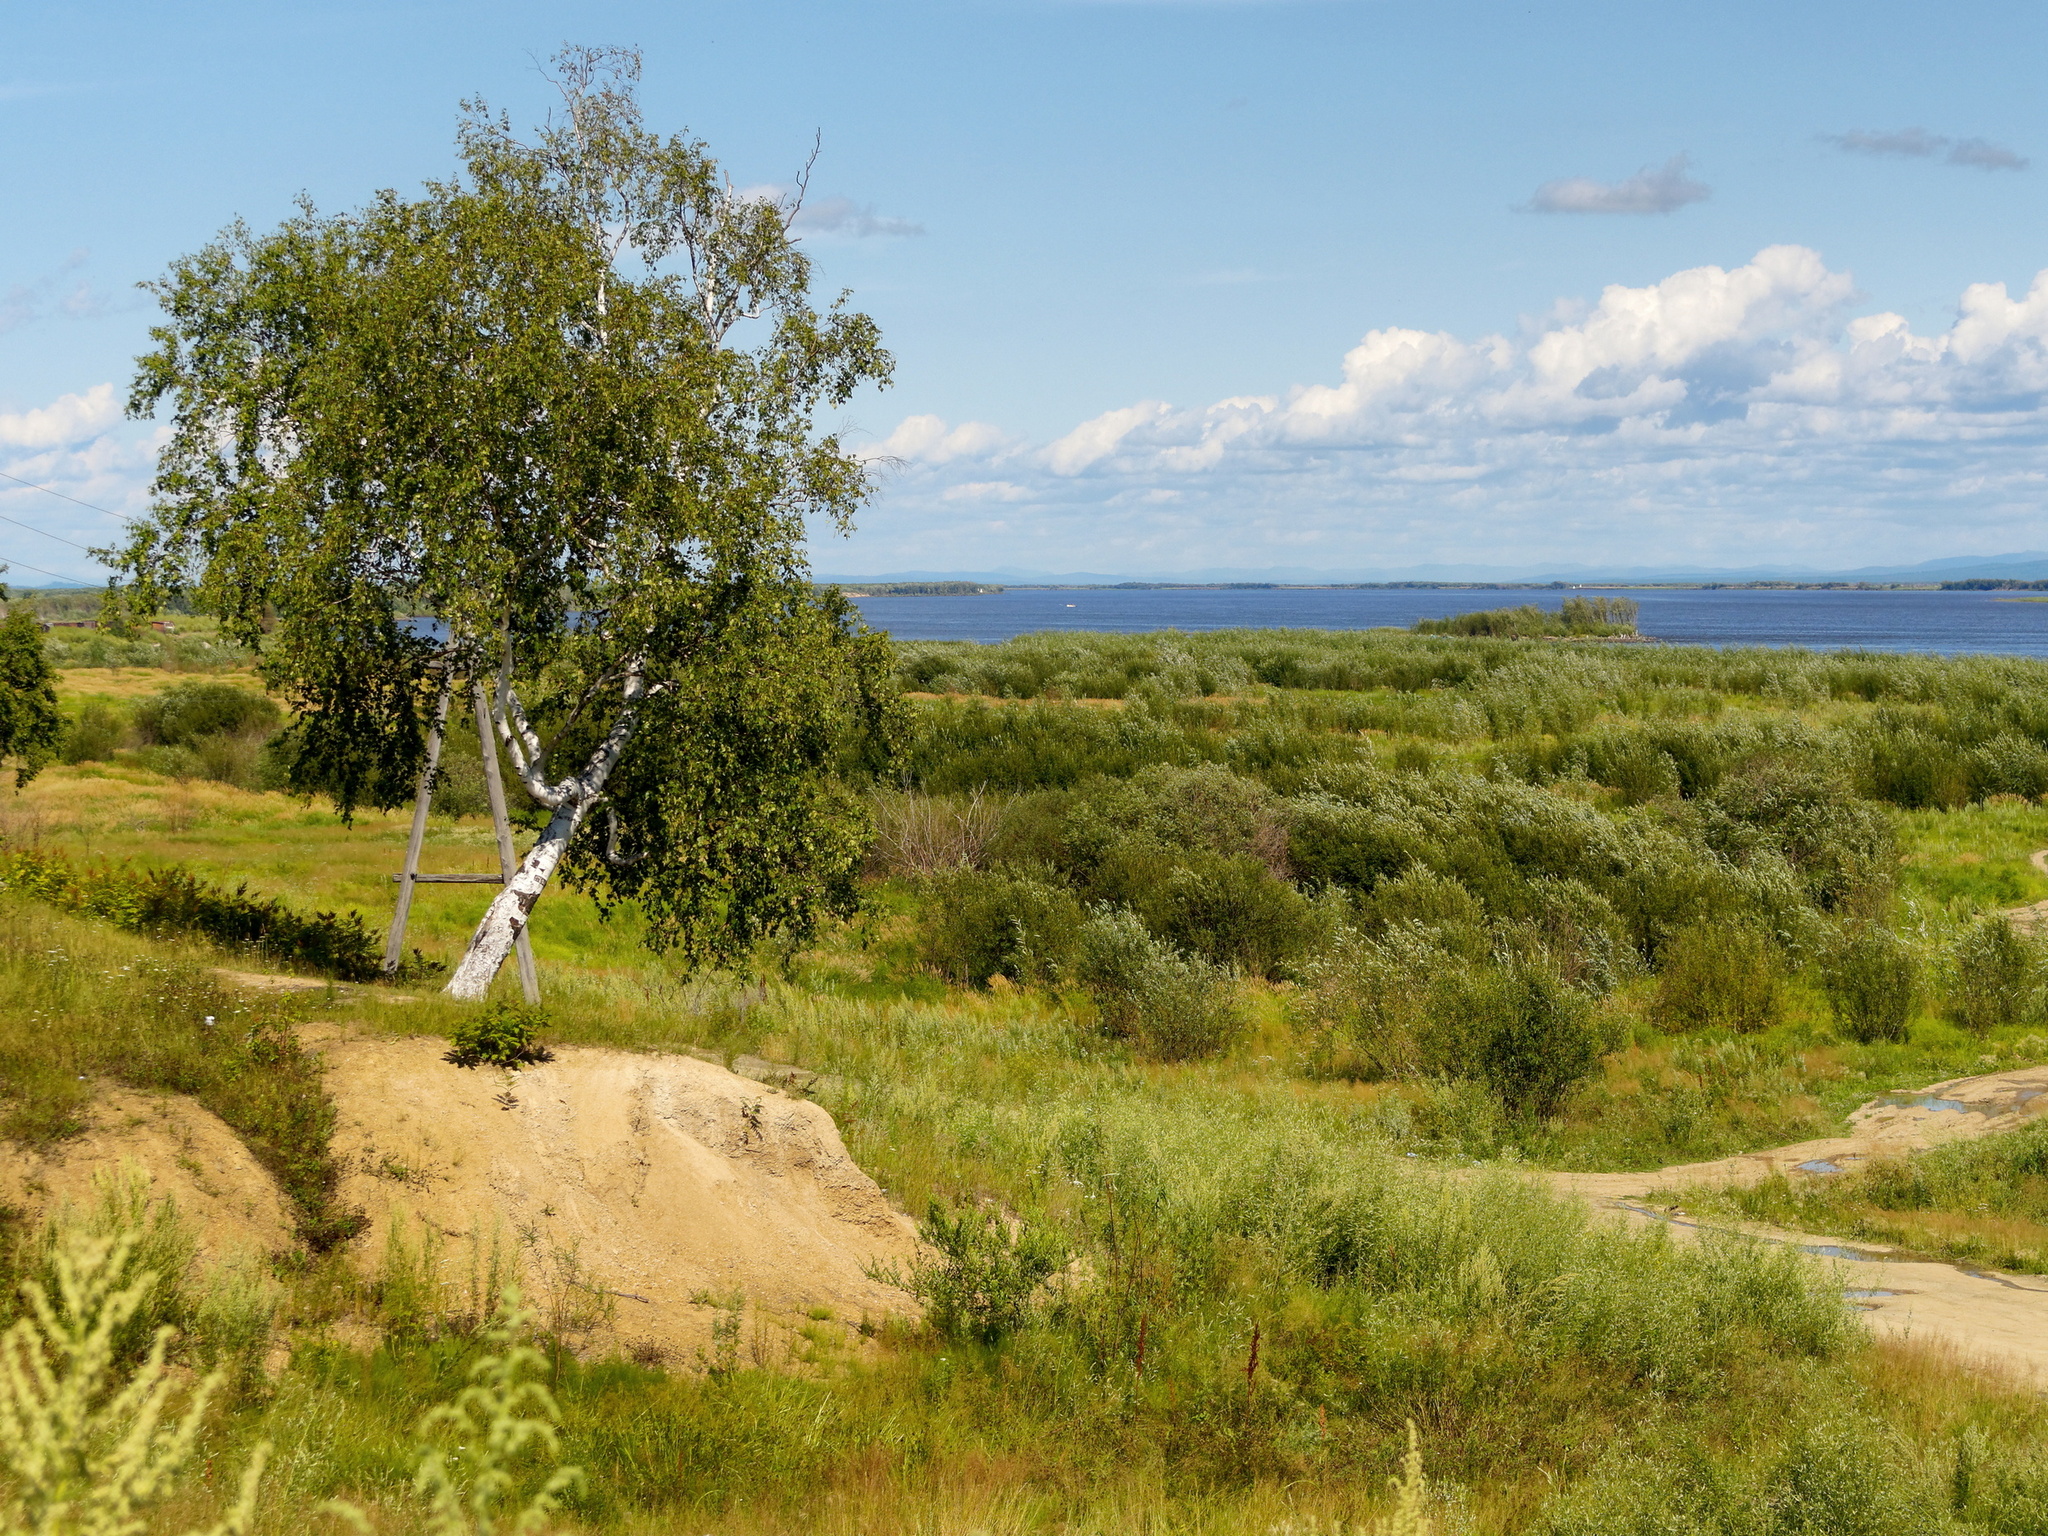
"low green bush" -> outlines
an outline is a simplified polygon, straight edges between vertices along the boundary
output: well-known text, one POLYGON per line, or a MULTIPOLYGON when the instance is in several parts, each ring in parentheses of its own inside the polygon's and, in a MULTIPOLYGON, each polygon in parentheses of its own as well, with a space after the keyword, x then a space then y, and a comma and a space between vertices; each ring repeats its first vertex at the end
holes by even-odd
POLYGON ((1449 1078, 1472 1078, 1494 1093, 1510 1117, 1524 1122, 1557 1116, 1574 1088, 1597 1071, 1602 1054, 1616 1044, 1597 1023, 1589 998, 1539 965, 1516 964, 1504 966, 1462 965, 1441 970, 1429 982, 1418 1028, 1419 1060, 1425 1071, 1449 1078))
POLYGON ((1623 635, 1634 634, 1640 605, 1631 599, 1575 596, 1566 599, 1559 610, 1546 611, 1532 605, 1467 613, 1440 619, 1421 619, 1412 626, 1411 632, 1420 635, 1443 635, 1505 639, 1623 635))
POLYGON ((299 913, 280 899, 255 897, 244 882, 230 890, 178 866, 142 867, 101 863, 80 867, 54 851, 20 850, 0 853, 0 889, 16 889, 62 909, 102 917, 129 931, 154 935, 190 934, 226 948, 277 962, 300 965, 348 981, 369 981, 380 975, 383 948, 358 913, 299 913))
POLYGON ((939 873, 925 880, 915 945, 923 962, 953 981, 981 987, 997 975, 1019 983, 1055 984, 1070 973, 1084 910, 1072 893, 1042 881, 1003 871, 959 869, 939 873))
POLYGON ((1129 890, 1126 897, 1158 937, 1210 962, 1276 980, 1292 976, 1296 962, 1323 938, 1326 930, 1313 903, 1292 886, 1274 878, 1256 858, 1221 858, 1212 856, 1188 860, 1148 886, 1129 890))
POLYGON ((283 714, 272 700, 247 688, 221 682, 195 681, 180 683, 140 701, 133 710, 133 722, 145 743, 190 747, 205 737, 254 731, 267 733, 277 728, 283 714))
POLYGON ((1739 1033, 1754 1033, 1771 1027, 1782 1019, 1784 1002, 1781 962, 1775 948, 1761 931, 1747 924, 1709 921, 1684 927, 1663 947, 1653 1012, 1659 1025, 1673 1033, 1720 1027, 1739 1033))
POLYGON ((1964 1029, 1981 1036, 1997 1025, 2030 1021, 2040 1012, 2041 968, 2032 947, 2003 915, 1993 914, 1982 918, 1959 938, 1954 948, 1952 980, 1944 1000, 1944 1015, 1964 1029))
POLYGON ((1154 936, 1139 917, 1128 909, 1101 907, 1091 913, 1081 931, 1076 976, 1095 996, 1104 1033, 1130 1042, 1140 1054, 1161 1061, 1193 1060, 1216 1054, 1241 1032, 1246 1020, 1229 973, 1154 936))
POLYGON ((550 1024, 546 1009, 501 1003, 491 1005, 480 1014, 459 1024, 450 1036, 451 1046, 444 1059, 459 1067, 473 1068, 485 1065, 508 1067, 552 1061, 554 1055, 537 1037, 550 1024))
MULTIPOLYGON (((1843 1536, 1926 1536, 1975 1528, 1952 1524, 1940 1484, 1909 1447, 1865 1417, 1821 1410, 1779 1442, 1728 1467, 1706 1445, 1653 1443, 1649 1436, 1625 1435, 1583 1482, 1559 1499, 1534 1528, 1538 1536, 1843 1536)), ((2032 1531, 2037 1525, 1991 1526, 1992 1531, 2032 1531)))
POLYGON ((1918 967, 1910 947, 1892 931, 1868 922, 1852 924, 1840 933, 1824 955, 1820 969, 1824 990, 1844 1033, 1856 1042, 1905 1041, 1914 1006, 1918 967))
POLYGON ((86 703, 67 724, 59 755, 67 765, 91 761, 110 761, 126 737, 126 723, 116 709, 106 703, 86 703))
POLYGON ((915 1262, 908 1275, 885 1274, 879 1278, 907 1289, 926 1305, 926 1323, 941 1338, 993 1346, 1025 1325, 1035 1311, 1041 1287, 1069 1261, 1069 1248, 1055 1231, 1024 1222, 1012 1223, 994 1210, 966 1210, 949 1217, 940 1201, 932 1200, 917 1230, 929 1253, 915 1262))

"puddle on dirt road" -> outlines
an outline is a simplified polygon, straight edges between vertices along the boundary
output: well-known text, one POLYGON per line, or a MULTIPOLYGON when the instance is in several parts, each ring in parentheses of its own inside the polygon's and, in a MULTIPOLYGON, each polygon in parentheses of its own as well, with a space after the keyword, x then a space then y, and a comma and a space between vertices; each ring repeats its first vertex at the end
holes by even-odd
POLYGON ((1893 1298, 1901 1293, 1888 1289, 1844 1287, 1841 1294, 1848 1300, 1893 1298))
MULTIPOLYGON (((1800 1251, 1820 1256, 1856 1262, 1885 1262, 1895 1260, 1898 1255, 1877 1252, 1830 1244, 1799 1244, 1800 1251)), ((1765 1239, 1769 1241, 1781 1241, 1776 1239, 1765 1239)))
POLYGON ((1796 1171, 1824 1175, 1842 1174, 1845 1170, 1833 1161, 1822 1159, 1816 1159, 1796 1164, 1796 1171))
POLYGON ((1991 1113, 1989 1106, 1973 1107, 1960 1100, 1923 1094, 1905 1093, 1893 1093, 1882 1096, 1879 1102, 1891 1107, 1908 1107, 1928 1110, 1933 1112, 1982 1113, 1991 1113))

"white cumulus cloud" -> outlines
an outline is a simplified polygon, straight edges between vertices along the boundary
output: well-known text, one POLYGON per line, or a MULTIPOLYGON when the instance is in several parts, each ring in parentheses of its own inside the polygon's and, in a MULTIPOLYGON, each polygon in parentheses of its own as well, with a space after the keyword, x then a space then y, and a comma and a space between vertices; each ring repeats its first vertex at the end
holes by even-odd
POLYGON ((1689 176, 1689 157, 1681 152, 1659 167, 1644 167, 1633 176, 1614 182, 1604 182, 1582 176, 1548 181, 1534 192, 1528 205, 1530 211, 1552 213, 1603 214, 1666 214, 1711 196, 1711 188, 1689 176))
POLYGON ((1464 336, 1392 326, 1372 330, 1344 353, 1332 376, 1276 395, 1236 396, 1188 407, 1147 399, 1106 411, 1035 447, 979 423, 956 427, 935 416, 910 417, 879 447, 902 462, 859 538, 880 562, 984 569, 1005 558, 1040 568, 1122 569, 1287 564, 1319 558, 1372 569, 1433 560, 1594 559, 1622 561, 1812 559, 1846 564, 2039 547, 2040 486, 2048 475, 2048 270, 2018 294, 1995 282, 1967 287, 1949 325, 1921 332, 1891 311, 1857 308, 1855 280, 1806 247, 1780 245, 1734 267, 1697 266, 1648 285, 1609 285, 1594 302, 1514 335, 1464 336), (1000 538, 956 518, 960 503, 999 498, 1031 503, 1000 538))
POLYGON ((0 446, 34 449, 74 445, 105 432, 121 419, 122 407, 111 383, 101 383, 82 393, 66 394, 49 405, 17 413, 0 413, 0 446))
POLYGON ((938 465, 965 457, 984 457, 995 453, 1011 441, 1005 433, 989 423, 968 422, 953 426, 937 415, 921 414, 905 418, 885 439, 859 450, 862 457, 871 460, 896 460, 938 465))

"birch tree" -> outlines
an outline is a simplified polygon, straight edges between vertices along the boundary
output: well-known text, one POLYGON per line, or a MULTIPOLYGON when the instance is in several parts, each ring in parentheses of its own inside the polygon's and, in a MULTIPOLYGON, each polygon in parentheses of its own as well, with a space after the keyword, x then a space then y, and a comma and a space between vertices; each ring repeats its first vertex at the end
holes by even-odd
POLYGON ((480 103, 465 103, 459 176, 334 217, 309 206, 268 235, 236 225, 152 286, 165 312, 131 394, 132 415, 169 414, 151 508, 123 555, 137 607, 183 593, 259 654, 263 676, 294 708, 287 749, 293 787, 330 792, 342 810, 403 803, 422 771, 424 730, 443 700, 482 697, 507 757, 547 824, 478 927, 447 991, 480 998, 556 873, 610 903, 637 900, 654 945, 725 959, 772 935, 802 937, 821 913, 850 907, 864 824, 833 766, 886 740, 892 717, 882 645, 835 594, 812 591, 802 550, 807 524, 846 527, 870 488, 863 462, 819 419, 892 368, 869 317, 810 297, 810 262, 789 231, 803 192, 771 200, 735 191, 701 141, 649 132, 635 101, 640 59, 633 51, 570 49, 555 59, 562 108, 527 139, 480 103))

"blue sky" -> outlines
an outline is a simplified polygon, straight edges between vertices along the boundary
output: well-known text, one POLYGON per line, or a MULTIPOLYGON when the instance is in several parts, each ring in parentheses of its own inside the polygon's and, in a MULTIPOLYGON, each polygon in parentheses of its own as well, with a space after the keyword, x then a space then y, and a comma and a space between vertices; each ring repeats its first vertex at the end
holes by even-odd
MULTIPOLYGON (((272 224, 301 190, 332 210, 449 170, 457 99, 475 92, 529 120, 548 105, 534 62, 565 40, 641 45, 649 123, 701 133, 744 185, 785 181, 822 131, 809 240, 826 286, 851 286, 900 359, 896 388, 858 402, 850 420, 881 460, 883 487, 852 541, 820 540, 815 560, 828 572, 1013 568, 1158 574, 1204 567, 1393 570, 1423 564, 1865 564, 2048 547, 2048 286, 2028 297, 2048 258, 2048 101, 2038 87, 2048 10, 2011 4, 1488 4, 1441 0, 1000 0, 743 4, 15 4, 0 23, 0 471, 124 513, 144 505, 151 427, 119 422, 117 408, 152 314, 133 286, 237 216, 272 224)), ((97 573, 75 547, 107 538, 111 519, 0 480, 0 553, 18 581, 97 573)))

